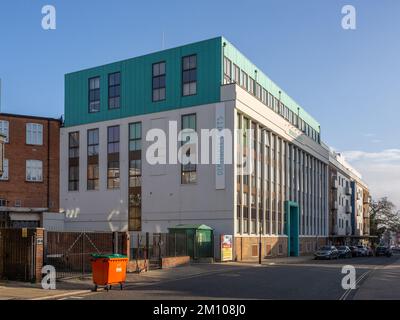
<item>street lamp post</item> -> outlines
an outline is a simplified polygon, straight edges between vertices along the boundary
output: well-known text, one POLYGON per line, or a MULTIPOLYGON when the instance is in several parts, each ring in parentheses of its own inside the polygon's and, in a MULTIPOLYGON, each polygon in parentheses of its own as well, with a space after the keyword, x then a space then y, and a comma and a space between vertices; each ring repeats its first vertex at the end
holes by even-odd
POLYGON ((262 262, 262 236, 261 238, 262 230, 262 225, 259 220, 259 263, 261 266, 262 262))

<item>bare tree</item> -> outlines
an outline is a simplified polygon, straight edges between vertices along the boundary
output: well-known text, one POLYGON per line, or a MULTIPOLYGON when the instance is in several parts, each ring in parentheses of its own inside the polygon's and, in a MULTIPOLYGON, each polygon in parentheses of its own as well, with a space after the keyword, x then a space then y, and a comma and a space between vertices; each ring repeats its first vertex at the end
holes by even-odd
POLYGON ((395 205, 385 197, 378 200, 371 201, 370 208, 370 225, 371 235, 375 235, 380 238, 384 233, 388 231, 393 232, 400 232, 400 211, 396 211, 395 205))

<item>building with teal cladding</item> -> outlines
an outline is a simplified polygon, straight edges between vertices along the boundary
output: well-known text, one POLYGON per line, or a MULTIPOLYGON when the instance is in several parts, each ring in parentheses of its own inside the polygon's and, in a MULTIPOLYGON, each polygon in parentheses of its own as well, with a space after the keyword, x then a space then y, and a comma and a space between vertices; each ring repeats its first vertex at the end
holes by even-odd
MULTIPOLYGON (((135 233, 163 233, 173 229, 178 225, 206 225, 212 228, 215 236, 233 235, 235 260, 253 259, 261 232, 263 256, 308 254, 328 237, 328 176, 329 150, 321 141, 319 123, 224 37, 216 37, 211 39, 71 73, 65 75, 65 121, 60 136, 60 207, 65 211, 64 229, 68 231, 92 230, 97 231, 128 231, 136 238, 135 233), (179 164, 169 160, 172 144, 179 148, 183 144, 172 136, 168 136, 168 147, 156 151, 157 155, 169 155, 164 163, 147 161, 154 146, 149 134, 153 128, 170 135, 172 129, 193 129, 198 135, 202 129, 211 130, 224 127, 232 133, 232 146, 227 141, 224 154, 232 152, 233 161, 222 165, 208 164, 179 164), (243 173, 240 168, 243 163, 250 164, 254 171, 243 173)), ((218 258, 218 241, 214 241, 215 253, 218 258)))
POLYGON ((248 75, 275 97, 285 106, 300 118, 317 133, 319 141, 320 129, 320 124, 266 75, 227 40, 221 36, 215 38, 194 43, 96 67, 71 73, 65 75, 65 123, 66 127, 150 113, 165 111, 173 109, 218 102, 220 101, 220 87, 224 82, 224 56, 248 75), (197 54, 197 94, 192 96, 182 96, 182 57, 197 54), (161 61, 166 61, 166 99, 158 102, 152 102, 152 64, 161 61), (116 109, 108 109, 108 78, 108 74, 121 71, 121 107, 116 109), (88 113, 88 79, 95 76, 100 76, 100 111, 95 113, 88 113))

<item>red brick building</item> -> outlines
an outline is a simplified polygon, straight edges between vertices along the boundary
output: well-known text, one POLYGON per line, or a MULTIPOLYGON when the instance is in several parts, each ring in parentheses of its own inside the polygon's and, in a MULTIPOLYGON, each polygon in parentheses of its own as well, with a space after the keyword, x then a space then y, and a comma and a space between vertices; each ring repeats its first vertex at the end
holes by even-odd
POLYGON ((0 227, 42 227, 44 212, 59 213, 59 138, 61 121, 57 119, 0 113, 0 134, 5 135, 3 173, 0 177, 0 227))

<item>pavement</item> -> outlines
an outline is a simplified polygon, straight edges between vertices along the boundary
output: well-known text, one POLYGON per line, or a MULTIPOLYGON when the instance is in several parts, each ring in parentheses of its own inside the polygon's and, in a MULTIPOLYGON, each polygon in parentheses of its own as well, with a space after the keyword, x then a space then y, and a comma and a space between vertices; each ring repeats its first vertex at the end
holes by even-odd
POLYGON ((76 278, 66 279, 57 283, 57 290, 43 290, 40 284, 35 284, 7 281, 0 281, 0 300, 26 299, 34 300, 109 299, 223 299, 352 299, 400 299, 400 256, 390 258, 382 257, 344 259, 329 261, 315 261, 309 256, 292 258, 283 257, 265 260, 261 266, 257 262, 205 263, 194 263, 188 266, 170 269, 156 270, 139 274, 131 273, 127 274, 127 281, 122 291, 117 288, 108 292, 101 289, 97 292, 92 292, 93 284, 90 277, 80 279, 76 278), (357 290, 349 291, 343 290, 341 286, 341 280, 344 276, 341 272, 343 265, 354 265, 357 271, 357 290))

